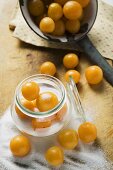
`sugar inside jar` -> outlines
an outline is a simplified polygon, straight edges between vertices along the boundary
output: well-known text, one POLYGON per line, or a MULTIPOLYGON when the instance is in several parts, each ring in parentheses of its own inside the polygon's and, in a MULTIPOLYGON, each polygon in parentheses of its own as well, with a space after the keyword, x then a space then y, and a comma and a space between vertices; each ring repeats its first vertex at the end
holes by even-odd
POLYGON ((37 75, 31 76, 25 79, 18 85, 16 89, 13 103, 11 109, 11 114, 15 124, 19 130, 27 134, 38 137, 47 136, 54 134, 60 130, 70 122, 72 112, 72 108, 69 96, 68 96, 64 86, 61 81, 54 77, 48 75, 38 74, 37 75))

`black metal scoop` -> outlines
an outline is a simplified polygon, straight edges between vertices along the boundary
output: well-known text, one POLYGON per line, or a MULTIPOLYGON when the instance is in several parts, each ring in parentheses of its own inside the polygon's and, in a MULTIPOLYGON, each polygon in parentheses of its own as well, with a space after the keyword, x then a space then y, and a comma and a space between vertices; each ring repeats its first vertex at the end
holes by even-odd
POLYGON ((43 34, 40 30, 35 24, 32 19, 29 13, 27 6, 28 0, 19 0, 21 10, 24 18, 30 28, 39 36, 49 41, 52 41, 62 43, 70 43, 71 45, 78 46, 87 56, 93 63, 94 64, 96 64, 102 68, 104 75, 104 76, 109 83, 113 86, 113 69, 103 57, 96 49, 93 45, 89 39, 87 35, 94 23, 97 15, 98 8, 98 4, 97 0, 90 0, 90 2, 88 6, 84 9, 84 16, 83 20, 81 24, 81 28, 78 34, 70 34, 66 33, 65 35, 60 37, 54 36, 47 34, 43 34))

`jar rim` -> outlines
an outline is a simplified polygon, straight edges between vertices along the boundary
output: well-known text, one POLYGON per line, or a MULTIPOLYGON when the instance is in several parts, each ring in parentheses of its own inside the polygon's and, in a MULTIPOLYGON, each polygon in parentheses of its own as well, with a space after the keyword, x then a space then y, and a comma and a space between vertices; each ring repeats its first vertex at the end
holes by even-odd
POLYGON ((66 90, 63 84, 60 80, 55 77, 49 75, 43 74, 37 74, 30 76, 21 81, 18 85, 15 91, 15 100, 16 104, 23 113, 31 117, 45 117, 53 115, 58 111, 59 111, 64 104, 65 104, 66 96, 66 90), (19 97, 19 89, 21 89, 22 85, 27 82, 27 81, 31 79, 31 82, 33 78, 35 78, 39 79, 44 78, 42 79, 46 78, 46 80, 50 80, 51 81, 57 85, 61 91, 62 95, 61 94, 61 98, 58 104, 52 109, 48 111, 42 112, 39 111, 37 112, 29 110, 22 105, 19 97))

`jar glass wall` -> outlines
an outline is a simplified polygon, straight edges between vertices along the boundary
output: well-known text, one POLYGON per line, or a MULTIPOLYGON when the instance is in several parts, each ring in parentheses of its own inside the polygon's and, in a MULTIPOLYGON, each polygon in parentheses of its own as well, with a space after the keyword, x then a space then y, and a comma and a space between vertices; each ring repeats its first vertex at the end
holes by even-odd
POLYGON ((48 136, 56 133, 68 124, 70 120, 72 112, 72 107, 69 96, 68 96, 65 88, 61 81, 54 77, 48 75, 38 74, 37 75, 31 76, 23 80, 17 87, 15 93, 14 98, 11 109, 11 114, 15 124, 19 130, 27 134, 34 136, 40 137, 44 136, 48 136), (28 82, 35 82, 39 85, 40 89, 40 93, 46 92, 50 92, 54 93, 57 97, 58 99, 58 103, 54 108, 50 110, 45 112, 41 112, 37 109, 36 109, 32 111, 24 107, 21 102, 23 100, 23 96, 21 90, 23 85, 27 83, 28 82), (25 119, 21 118, 17 113, 17 109, 18 110, 23 113, 26 117, 25 119), (39 126, 35 128, 33 126, 33 122, 36 123, 36 120, 38 120, 38 124, 39 126))

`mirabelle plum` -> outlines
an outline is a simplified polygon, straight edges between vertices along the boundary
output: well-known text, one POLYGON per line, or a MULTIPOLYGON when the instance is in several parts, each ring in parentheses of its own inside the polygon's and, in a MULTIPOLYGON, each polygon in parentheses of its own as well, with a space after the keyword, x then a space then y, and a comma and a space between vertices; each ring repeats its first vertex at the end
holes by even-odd
POLYGON ((41 74, 47 74, 53 76, 55 75, 56 71, 56 65, 55 67, 54 63, 47 61, 49 62, 45 62, 41 65, 40 70, 41 74))
POLYGON ((34 107, 33 103, 31 102, 33 101, 29 101, 27 100, 23 99, 22 98, 21 103, 26 109, 33 111, 34 107))
POLYGON ((69 1, 66 3, 65 4, 63 8, 63 12, 65 17, 70 20, 76 20, 80 18, 82 14, 83 11, 81 6, 78 2, 74 1, 69 1))
POLYGON ((54 20, 55 21, 59 20, 63 15, 63 10, 60 4, 56 3, 51 3, 48 8, 48 16, 54 20))
POLYGON ((28 3, 28 7, 30 14, 34 16, 38 16, 42 14, 43 14, 44 10, 44 6, 43 1, 39 0, 29 0, 28 3))
POLYGON ((26 155, 30 152, 31 146, 30 142, 28 138, 22 135, 19 135, 11 139, 10 144, 10 149, 13 155, 15 156, 22 157, 26 155))
POLYGON ((103 72, 101 68, 95 65, 93 66, 88 67, 85 71, 85 76, 89 84, 97 84, 101 82, 103 78, 103 72))
MULTIPOLYGON (((24 99, 23 100, 22 98, 21 103, 25 108, 30 110, 33 111, 34 110, 34 106, 32 102, 24 99)), ((20 110, 19 109, 15 104, 15 110, 18 115, 21 119, 26 119, 30 118, 30 117, 26 115, 20 110)))
POLYGON ((53 166, 58 166, 62 164, 64 160, 64 155, 63 151, 60 147, 56 146, 54 146, 50 148, 46 151, 45 156, 46 159, 49 164, 53 166))
POLYGON ((71 69, 69 68, 73 68, 77 66, 79 62, 79 59, 77 55, 73 53, 69 53, 65 55, 63 59, 63 63, 65 67, 71 69))
POLYGON ((52 34, 53 35, 57 36, 61 36, 64 35, 65 31, 65 25, 63 21, 64 20, 59 19, 61 20, 56 21, 55 24, 55 29, 52 34))
POLYGON ((61 145, 62 146, 66 149, 73 149, 77 146, 78 142, 78 136, 76 131, 72 129, 68 129, 66 130, 62 130, 58 135, 58 140, 61 145))
POLYGON ((66 24, 65 27, 66 25, 66 30, 69 32, 75 34, 73 33, 78 33, 80 29, 80 21, 78 20, 67 20, 66 24))
POLYGON ((52 92, 44 92, 40 94, 36 101, 37 107, 41 112, 47 111, 53 109, 58 103, 58 99, 56 95, 52 92))
POLYGON ((32 126, 34 130, 40 128, 46 128, 51 126, 52 125, 52 121, 50 120, 48 120, 44 119, 46 120, 42 119, 43 120, 39 119, 32 119, 32 126))
POLYGON ((89 122, 84 122, 86 123, 81 124, 79 128, 78 129, 79 139, 80 137, 81 141, 83 141, 85 143, 89 143, 94 141, 97 137, 97 130, 94 124, 93 124, 89 122))
POLYGON ((72 77, 76 84, 77 83, 78 83, 80 79, 80 73, 78 71, 74 70, 70 70, 66 72, 65 75, 65 79, 68 83, 70 80, 70 75, 72 77))
POLYGON ((53 20, 54 19, 52 19, 49 17, 43 17, 45 18, 41 19, 39 26, 41 31, 45 33, 52 33, 53 32, 55 28, 55 24, 53 20))
POLYGON ((38 97, 40 89, 37 83, 33 82, 29 82, 25 83, 22 87, 21 92, 22 90, 22 94, 24 98, 31 101, 36 99, 38 97))
POLYGON ((75 0, 79 3, 80 3, 83 8, 85 8, 90 2, 90 0, 75 0))

